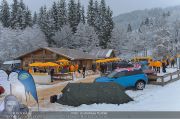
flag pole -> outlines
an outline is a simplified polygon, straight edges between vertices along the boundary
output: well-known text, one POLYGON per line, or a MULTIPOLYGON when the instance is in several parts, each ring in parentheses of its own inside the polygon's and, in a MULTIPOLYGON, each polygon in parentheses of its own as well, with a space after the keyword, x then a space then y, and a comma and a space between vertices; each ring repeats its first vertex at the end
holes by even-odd
POLYGON ((10 95, 12 95, 12 86, 10 82, 10 95))
POLYGON ((39 102, 37 100, 38 110, 39 112, 39 102))
POLYGON ((26 101, 27 107, 28 105, 27 94, 26 90, 25 90, 26 101))
POLYGON ((7 73, 8 76, 7 79, 9 81, 10 87, 10 95, 12 95, 12 87, 9 77, 10 73, 7 73))

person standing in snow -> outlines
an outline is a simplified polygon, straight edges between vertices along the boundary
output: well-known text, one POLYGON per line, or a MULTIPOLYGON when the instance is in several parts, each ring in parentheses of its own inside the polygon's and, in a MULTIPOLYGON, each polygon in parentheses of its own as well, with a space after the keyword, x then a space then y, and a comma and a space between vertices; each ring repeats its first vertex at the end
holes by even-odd
POLYGON ((166 64, 165 62, 164 62, 162 62, 162 72, 165 73, 166 73, 166 67, 167 69, 166 64))
POLYGON ((53 82, 54 69, 53 68, 50 70, 51 82, 53 82))
POLYGON ((86 68, 87 67, 83 66, 83 70, 82 75, 83 73, 83 78, 85 78, 86 68))
POLYGON ((174 58, 172 58, 171 63, 171 67, 174 68, 175 62, 174 58))
POLYGON ((166 62, 166 66, 169 66, 169 59, 167 59, 166 62))
POLYGON ((157 73, 160 73, 160 69, 162 65, 162 64, 159 60, 155 62, 156 70, 157 73))

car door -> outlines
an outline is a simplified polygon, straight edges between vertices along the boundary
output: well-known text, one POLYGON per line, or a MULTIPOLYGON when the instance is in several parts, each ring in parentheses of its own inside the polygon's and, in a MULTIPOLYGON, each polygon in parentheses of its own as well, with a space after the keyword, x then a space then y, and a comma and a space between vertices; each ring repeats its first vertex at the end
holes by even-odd
POLYGON ((127 79, 125 73, 126 72, 119 72, 118 74, 117 72, 117 76, 116 74, 113 79, 114 81, 113 82, 117 83, 125 87, 128 87, 128 84, 126 83, 128 83, 126 79, 127 79))

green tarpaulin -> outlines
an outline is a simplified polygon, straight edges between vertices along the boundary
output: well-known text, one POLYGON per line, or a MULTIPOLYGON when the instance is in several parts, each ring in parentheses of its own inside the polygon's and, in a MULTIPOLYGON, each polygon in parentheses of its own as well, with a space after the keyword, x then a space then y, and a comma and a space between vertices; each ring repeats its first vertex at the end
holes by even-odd
POLYGON ((79 106, 82 104, 92 104, 96 103, 99 104, 103 103, 112 104, 120 104, 127 103, 130 101, 134 101, 124 92, 124 88, 121 86, 115 83, 69 83, 62 91, 63 94, 61 98, 57 100, 57 104, 58 103, 65 105, 74 106, 79 106))

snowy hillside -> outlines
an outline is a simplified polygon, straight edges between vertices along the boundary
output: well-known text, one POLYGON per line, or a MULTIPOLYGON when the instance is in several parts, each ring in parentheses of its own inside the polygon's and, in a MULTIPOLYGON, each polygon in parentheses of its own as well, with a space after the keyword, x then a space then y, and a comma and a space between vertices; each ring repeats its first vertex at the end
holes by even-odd
POLYGON ((118 50, 123 54, 134 55, 141 54, 141 52, 149 51, 149 50, 153 49, 149 55, 153 54, 155 56, 160 57, 158 56, 175 55, 177 51, 178 53, 180 50, 179 48, 180 44, 180 39, 179 35, 180 29, 180 6, 175 6, 177 7, 171 7, 163 9, 159 8, 148 9, 144 10, 139 10, 124 14, 122 14, 116 17, 114 17, 115 27, 112 33, 113 34, 111 40, 111 45, 114 49, 118 50), (115 44, 119 44, 120 45, 115 45, 115 44))
POLYGON ((169 7, 164 9, 160 8, 147 9, 143 10, 137 10, 132 12, 121 14, 113 18, 113 19, 115 23, 115 24, 126 27, 129 25, 127 24, 131 24, 132 28, 134 29, 138 29, 143 20, 145 20, 147 18, 154 18, 159 17, 166 13, 170 12, 171 16, 170 14, 169 21, 171 21, 180 20, 180 6, 176 6, 174 7, 169 7))

